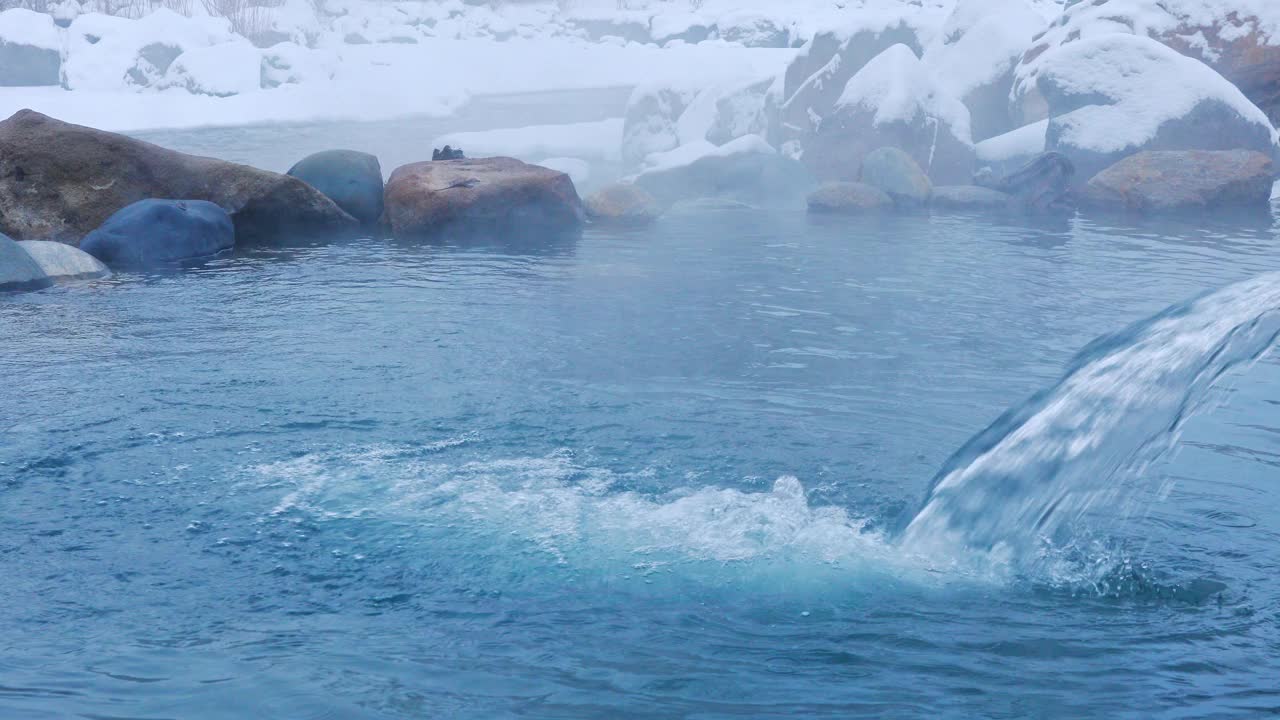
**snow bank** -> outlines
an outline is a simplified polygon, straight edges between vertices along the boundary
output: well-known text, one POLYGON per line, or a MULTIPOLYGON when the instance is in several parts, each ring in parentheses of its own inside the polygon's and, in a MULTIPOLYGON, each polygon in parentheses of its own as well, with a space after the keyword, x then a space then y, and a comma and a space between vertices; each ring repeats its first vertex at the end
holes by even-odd
POLYGON ((470 156, 476 157, 490 155, 508 156, 527 161, 543 160, 556 157, 564 157, 617 162, 621 145, 623 120, 610 119, 604 121, 572 124, 532 126, 475 132, 454 133, 437 138, 432 145, 437 148, 447 145, 462 149, 470 156))
POLYGON ((52 16, 23 8, 16 8, 0 12, 0 44, 9 43, 17 45, 24 45, 49 50, 61 50, 61 40, 52 16))
POLYGON ((188 50, 174 60, 158 87, 179 87, 193 94, 202 94, 223 97, 259 90, 261 86, 262 66, 262 52, 246 41, 241 41, 188 50))
MULTIPOLYGON (((168 62, 152 63, 140 52, 166 33, 144 32, 126 26, 116 41, 102 36, 95 47, 111 44, 98 67, 89 67, 83 59, 72 73, 73 93, 45 88, 0 88, 0 118, 27 107, 64 120, 114 130, 127 130, 319 120, 373 120, 415 115, 448 115, 476 95, 563 91, 634 86, 652 82, 720 87, 744 75, 763 77, 779 73, 794 51, 694 44, 670 49, 634 45, 623 47, 586 43, 576 40, 437 40, 419 45, 363 45, 307 50, 294 45, 261 51, 261 79, 271 89, 248 92, 247 51, 229 48, 224 52, 244 54, 237 69, 223 76, 196 60, 185 75, 213 88, 242 90, 228 98, 182 97, 178 82, 164 88, 156 85, 182 53, 167 45, 168 62), (446 67, 448 72, 423 72, 446 67)), ((234 39, 216 32, 212 19, 193 21, 209 31, 188 38, 170 34, 185 45, 182 51, 221 44, 234 39)), ((79 30, 142 22, 82 15, 79 30)))
POLYGON ((876 57, 849 80, 836 104, 837 109, 861 109, 872 113, 874 126, 899 122, 914 124, 920 117, 936 118, 945 122, 958 139, 966 140, 971 137, 969 127, 969 114, 965 105, 939 85, 929 68, 906 45, 895 45, 876 57))
POLYGON ((206 17, 186 17, 162 8, 142 18, 135 20, 99 14, 86 14, 75 18, 67 32, 67 58, 63 66, 66 86, 73 90, 110 90, 131 87, 148 87, 163 78, 173 61, 184 52, 223 43, 246 42, 232 32, 230 23, 225 19, 206 17))

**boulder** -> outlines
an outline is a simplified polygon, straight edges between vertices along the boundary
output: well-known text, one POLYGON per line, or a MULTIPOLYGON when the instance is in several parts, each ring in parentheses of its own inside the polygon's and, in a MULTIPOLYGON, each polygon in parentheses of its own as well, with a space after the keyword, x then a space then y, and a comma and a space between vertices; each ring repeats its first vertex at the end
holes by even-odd
POLYGON ((313 154, 298 162, 288 171, 288 175, 299 179, 318 190, 366 227, 372 227, 378 223, 383 213, 384 205, 384 186, 382 172, 378 158, 370 154, 351 150, 330 150, 313 154))
POLYGON ((872 151, 864 157, 861 172, 861 182, 885 192, 899 207, 919 207, 927 204, 932 192, 932 183, 911 156, 898 148, 884 147, 872 151))
POLYGON ((893 198, 878 188, 863 183, 849 182, 834 182, 822 185, 808 196, 807 203, 809 212, 817 214, 859 214, 880 212, 891 210, 894 206, 893 198))
POLYGON ((396 238, 430 237, 444 231, 473 233, 566 232, 578 229, 584 221, 584 210, 572 181, 566 174, 509 158, 490 158, 419 162, 401 167, 394 171, 386 186, 385 217, 396 238))
POLYGON ((238 242, 355 235, 359 224, 322 193, 296 178, 210 158, 190 156, 127 137, 62 122, 30 110, 20 111, 0 124, 0 230, 18 239, 50 239, 74 245, 118 210, 140 200, 157 197, 213 201, 232 215, 238 242))
POLYGON ((847 83, 831 115, 823 120, 817 132, 803 141, 802 161, 822 180, 855 179, 866 154, 880 147, 898 147, 910 154, 932 180, 940 184, 957 184, 969 182, 975 165, 975 151, 970 138, 968 109, 939 85, 931 72, 906 45, 898 45, 890 48, 870 62, 847 83))
POLYGON ((1273 3, 1231 0, 1109 0, 1105 2, 1069 3, 1061 17, 1027 47, 1015 74, 1015 85, 1011 95, 1012 111, 1027 122, 1047 118, 1047 110, 1037 88, 1037 75, 1057 48, 1077 41, 1114 33, 1147 36, 1183 54, 1205 63, 1235 85, 1275 123, 1280 121, 1280 24, 1273 3))
POLYGON ((22 8, 14 8, 0 12, 0 86, 56 86, 60 84, 61 59, 59 49, 61 44, 53 18, 49 15, 22 8))
POLYGON ((602 189, 586 199, 585 206, 587 217, 598 223, 629 225, 644 225, 655 221, 662 213, 655 198, 647 192, 631 183, 616 183, 602 189))
POLYGON ((1016 125, 1010 114, 1009 95, 1013 86, 1014 72, 1026 48, 1046 24, 1045 18, 1024 0, 959 0, 944 25, 941 42, 929 47, 923 59, 937 75, 941 84, 962 101, 969 110, 972 140, 979 141, 1011 131, 1016 125))
POLYGON ((0 291, 37 289, 48 286, 52 281, 35 260, 16 242, 0 233, 0 291))
POLYGON ((66 244, 50 241, 24 241, 17 243, 36 263, 51 280, 95 279, 110 276, 110 271, 102 262, 82 250, 66 244))
POLYGON ((684 145, 670 152, 650 155, 650 164, 633 182, 666 205, 697 198, 717 198, 761 206, 800 205, 810 184, 808 174, 800 163, 779 153, 759 136, 748 135, 721 146, 716 146, 706 141, 684 145))
POLYGON ((715 109, 709 129, 705 134, 705 139, 717 145, 722 145, 747 135, 757 135, 767 138, 775 121, 777 112, 776 79, 770 78, 738 87, 719 94, 715 102, 715 109))
POLYGON ((1146 150, 1225 150, 1240 149, 1271 153, 1275 133, 1266 116, 1235 87, 1203 63, 1184 56, 1145 36, 1111 34, 1067 44, 1055 50, 1038 74, 1038 86, 1048 106, 1050 119, 1046 134, 1046 149, 1068 156, 1076 168, 1078 184, 1129 155, 1146 150))
POLYGON ((817 132, 824 121, 835 110, 843 90, 850 80, 870 62, 889 48, 900 45, 910 49, 914 56, 923 52, 916 31, 904 19, 890 18, 884 19, 870 15, 871 20, 863 27, 842 31, 829 31, 816 34, 801 50, 785 70, 779 120, 779 135, 770 139, 776 142, 801 141, 817 132))
POLYGON ((147 199, 134 203, 114 213, 103 225, 86 236, 79 246, 82 250, 112 267, 155 267, 191 259, 211 256, 230 249, 235 246, 235 230, 230 216, 218 205, 205 201, 147 199))
POLYGON ((934 209, 950 210, 999 210, 1008 208, 1013 200, 1013 197, 1005 193, 988 188, 972 185, 962 185, 958 186, 934 186, 930 204, 934 209))
POLYGON ((1267 208, 1271 197, 1274 174, 1271 157, 1257 152, 1236 150, 1232 151, 1147 151, 1130 156, 1094 176, 1081 195, 1081 203, 1093 208, 1148 213, 1180 211, 1201 211, 1222 208, 1267 208))
POLYGON ((624 163, 632 167, 637 166, 653 153, 670 151, 681 144, 678 122, 698 92, 693 88, 641 87, 634 90, 629 100, 624 119, 621 155, 624 163))
POLYGON ((1071 187, 1076 171, 1070 160, 1060 153, 1046 152, 1035 157, 1019 169, 1001 178, 976 178, 978 184, 1014 197, 1014 205, 1025 212, 1038 213, 1069 209, 1071 205, 1071 187))

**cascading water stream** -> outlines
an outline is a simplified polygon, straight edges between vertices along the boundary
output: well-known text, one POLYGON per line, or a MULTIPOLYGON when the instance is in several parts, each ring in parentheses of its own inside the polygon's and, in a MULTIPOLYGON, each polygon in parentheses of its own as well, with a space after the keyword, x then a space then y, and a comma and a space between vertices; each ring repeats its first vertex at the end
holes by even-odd
POLYGON ((1094 341, 1076 356, 1059 382, 1009 411, 959 449, 937 473, 921 507, 900 534, 902 546, 926 556, 943 557, 964 549, 990 552, 1023 569, 1042 555, 1045 548, 1063 543, 1070 523, 1103 503, 1119 509, 1138 487, 1132 480, 1173 445, 1183 424, 1204 402, 1213 383, 1233 366, 1259 359, 1280 335, 1280 272, 1238 283, 1170 308, 1120 332, 1094 341))

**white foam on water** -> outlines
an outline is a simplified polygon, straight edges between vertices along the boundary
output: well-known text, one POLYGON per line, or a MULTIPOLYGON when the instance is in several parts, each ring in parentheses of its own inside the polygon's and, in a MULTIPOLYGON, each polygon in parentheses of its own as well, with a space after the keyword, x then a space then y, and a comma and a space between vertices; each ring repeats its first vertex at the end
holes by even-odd
POLYGON ((720 578, 728 567, 736 577, 845 579, 856 585, 874 577, 934 586, 955 581, 986 583, 1005 579, 1001 567, 976 557, 972 563, 949 559, 945 567, 902 550, 863 520, 838 507, 810 504, 801 481, 791 476, 779 477, 768 491, 750 492, 724 487, 691 486, 656 495, 625 488, 652 485, 652 470, 621 476, 608 470, 577 463, 568 450, 549 455, 453 463, 440 462, 417 447, 383 445, 316 453, 251 469, 255 484, 282 492, 271 516, 302 512, 313 518, 378 520, 401 523, 525 546, 546 564, 616 574, 664 571, 696 576, 708 567, 720 578))

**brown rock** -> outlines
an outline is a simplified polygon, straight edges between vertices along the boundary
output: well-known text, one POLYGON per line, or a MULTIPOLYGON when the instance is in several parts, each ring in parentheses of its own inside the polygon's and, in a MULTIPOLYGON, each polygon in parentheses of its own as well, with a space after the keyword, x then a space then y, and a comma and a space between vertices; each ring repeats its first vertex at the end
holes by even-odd
POLYGON ((661 216, 661 211, 655 198, 647 192, 633 184, 618 183, 606 187, 588 198, 585 202, 586 215, 595 222, 615 224, 640 225, 651 223, 661 216))
POLYGON ((429 236, 447 230, 501 233, 526 230, 560 232, 578 229, 584 221, 584 209, 572 181, 567 174, 505 157, 423 162, 406 165, 395 170, 387 184, 385 198, 386 218, 395 237, 406 238, 429 236))
POLYGON ((210 201, 223 207, 233 217, 238 241, 356 234, 359 224, 324 195, 296 178, 219 160, 188 155, 120 135, 63 122, 30 110, 22 110, 0 124, 0 231, 19 239, 55 240, 75 245, 116 211, 141 199, 160 198, 210 201))
POLYGON ((1230 207, 1268 207, 1274 177, 1271 158, 1259 152, 1235 150, 1231 151, 1147 151, 1130 156, 1094 176, 1087 185, 1081 197, 1081 203, 1094 208, 1146 212, 1163 212, 1185 210, 1200 210, 1230 207))
POLYGON ((889 211, 894 207, 894 201, 888 194, 879 189, 863 183, 845 182, 835 182, 823 185, 811 194, 808 199, 809 212, 817 214, 858 214, 889 211))

